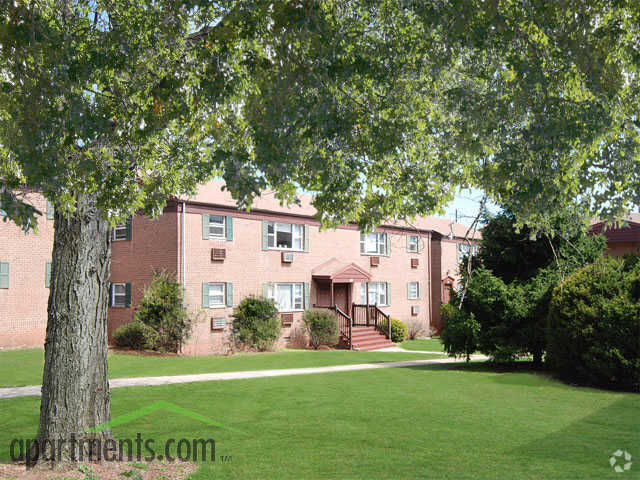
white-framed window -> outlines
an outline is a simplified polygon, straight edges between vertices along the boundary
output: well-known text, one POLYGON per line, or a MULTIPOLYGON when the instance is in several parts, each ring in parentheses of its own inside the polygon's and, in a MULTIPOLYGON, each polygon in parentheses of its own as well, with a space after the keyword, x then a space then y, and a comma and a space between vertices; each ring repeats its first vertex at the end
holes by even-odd
POLYGON ((419 282, 415 281, 417 282, 408 282, 408 299, 413 300, 419 299, 420 297, 420 286, 419 282))
POLYGON ((361 236, 361 253, 365 254, 380 255, 387 255, 387 233, 370 233, 366 234, 362 233, 361 236))
POLYGON ((268 293, 268 298, 274 300, 278 309, 280 312, 299 311, 304 309, 304 283, 270 283, 268 293))
POLYGON ((226 239, 226 216, 209 215, 209 239, 226 239))
POLYGON ((461 263, 464 258, 469 256, 470 251, 472 256, 476 256, 478 252, 478 246, 474 244, 470 247, 469 243, 457 243, 457 251, 458 263, 461 263))
POLYGON ((278 222, 268 222, 267 229, 267 245, 269 249, 277 249, 302 251, 304 246, 304 225, 278 222))
POLYGON ((126 283, 113 283, 112 286, 112 292, 111 307, 127 307, 127 292, 126 283))
POLYGON ((389 304, 389 300, 388 283, 384 282, 371 282, 367 283, 361 283, 361 303, 366 305, 367 301, 367 285, 369 290, 369 304, 372 305, 376 304, 384 306, 389 304))
POLYGON ((225 282, 218 282, 216 283, 209 283, 209 307, 214 308, 225 307, 226 303, 225 298, 225 282))
POLYGON ((408 252, 416 253, 419 252, 420 238, 419 236, 415 235, 409 235, 407 241, 407 246, 408 252))

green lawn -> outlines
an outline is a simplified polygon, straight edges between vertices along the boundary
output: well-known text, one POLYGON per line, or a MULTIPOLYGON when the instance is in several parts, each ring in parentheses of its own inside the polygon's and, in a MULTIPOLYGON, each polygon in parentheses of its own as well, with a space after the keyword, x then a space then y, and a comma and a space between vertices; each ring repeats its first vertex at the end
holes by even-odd
MULTIPOLYGON (((215 356, 197 357, 177 357, 141 356, 126 354, 109 354, 109 373, 111 378, 209 373, 219 372, 312 367, 375 362, 398 361, 418 359, 438 358, 437 355, 385 352, 362 352, 341 350, 335 351, 289 351, 272 353, 239 355, 232 357, 215 356)), ((34 385, 41 383, 44 358, 43 349, 27 349, 0 352, 0 387, 34 385)))
POLYGON ((443 346, 439 338, 430 338, 432 339, 410 340, 406 340, 400 344, 401 347, 407 350, 439 351, 439 352, 443 351, 443 346))
MULTIPOLYGON (((230 432, 171 412, 158 412, 114 428, 118 438, 135 438, 138 433, 160 445, 168 438, 214 438, 216 443, 217 462, 202 464, 194 479, 235 478, 369 478, 490 479, 638 479, 640 472, 636 461, 629 472, 617 475, 608 464, 611 453, 621 448, 640 459, 640 395, 573 387, 527 371, 520 372, 494 371, 490 366, 471 363, 337 373, 151 387, 121 388, 112 391, 112 416, 116 417, 158 401, 170 402, 240 430, 246 434, 230 432), (221 455, 232 457, 232 462, 221 462, 221 455)), ((40 399, 32 397, 0 401, 0 459, 7 460, 10 440, 35 434, 40 399)))

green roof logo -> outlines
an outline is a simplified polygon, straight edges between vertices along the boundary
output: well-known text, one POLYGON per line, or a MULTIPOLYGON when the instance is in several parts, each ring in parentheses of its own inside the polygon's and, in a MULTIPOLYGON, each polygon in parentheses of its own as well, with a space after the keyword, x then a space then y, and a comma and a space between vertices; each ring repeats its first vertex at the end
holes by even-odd
POLYGON ((120 416, 114 418, 107 422, 98 425, 86 431, 86 433, 98 433, 111 428, 130 422, 139 418, 160 410, 168 411, 182 415, 186 417, 200 421, 209 425, 239 434, 246 435, 246 433, 224 424, 216 420, 204 416, 200 414, 183 408, 165 401, 159 401, 152 404, 120 416))

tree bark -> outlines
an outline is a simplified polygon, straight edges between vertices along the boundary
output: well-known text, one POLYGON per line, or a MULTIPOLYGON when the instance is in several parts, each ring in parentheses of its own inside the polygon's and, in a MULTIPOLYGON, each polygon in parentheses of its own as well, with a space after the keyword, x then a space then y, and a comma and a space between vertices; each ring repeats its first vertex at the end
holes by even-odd
POLYGON ((110 420, 110 398, 107 374, 107 316, 109 289, 110 254, 109 226, 97 206, 95 196, 83 195, 78 198, 76 211, 69 216, 56 211, 53 255, 45 348, 45 360, 38 439, 35 447, 31 449, 27 463, 32 465, 39 461, 87 461, 89 455, 98 460, 105 441, 112 438, 110 429, 97 433, 86 433, 90 429, 110 420), (55 446, 54 456, 51 451, 52 441, 55 446))

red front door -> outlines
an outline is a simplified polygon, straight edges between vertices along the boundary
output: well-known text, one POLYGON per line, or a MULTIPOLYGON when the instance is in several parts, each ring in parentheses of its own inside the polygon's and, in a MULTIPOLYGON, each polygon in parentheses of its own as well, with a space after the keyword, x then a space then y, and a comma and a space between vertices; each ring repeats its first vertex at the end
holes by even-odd
POLYGON ((334 304, 341 309, 344 313, 349 314, 350 306, 350 299, 351 283, 339 283, 334 285, 334 304))

